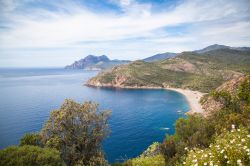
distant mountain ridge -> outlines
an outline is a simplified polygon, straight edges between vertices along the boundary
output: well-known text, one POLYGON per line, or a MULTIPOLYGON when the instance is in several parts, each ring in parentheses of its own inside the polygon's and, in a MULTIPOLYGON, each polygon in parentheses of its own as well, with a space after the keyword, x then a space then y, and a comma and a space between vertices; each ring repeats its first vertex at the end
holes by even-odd
POLYGON ((162 53, 151 56, 142 60, 146 61, 144 62, 154 62, 160 60, 162 60, 174 57, 178 54, 175 53, 167 52, 166 53, 162 53))
POLYGON ((108 69, 113 67, 117 65, 126 64, 130 62, 131 61, 125 60, 111 60, 105 55, 97 56, 93 55, 89 55, 84 58, 74 62, 73 64, 64 67, 67 69, 78 69, 95 70, 99 70, 108 69))
POLYGON ((116 67, 109 71, 99 73, 98 75, 90 79, 87 83, 88 86, 104 87, 133 88, 165 88, 170 87, 197 90, 201 92, 208 92, 212 89, 216 88, 226 81, 243 75, 250 72, 250 51, 242 51, 242 47, 236 49, 218 46, 213 47, 209 47, 209 52, 206 48, 202 51, 206 50, 204 53, 198 53, 195 51, 179 53, 175 57, 149 63, 142 60, 137 61, 124 65, 116 67))
MULTIPOLYGON (((89 55, 84 58, 74 62, 73 64, 65 66, 66 69, 77 69, 94 70, 98 70, 109 69, 114 67, 118 65, 127 64, 133 61, 125 60, 111 60, 105 55, 97 56, 93 55, 89 55)), ((203 55, 205 53, 209 53, 216 52, 217 55, 220 51, 222 53, 233 51, 243 51, 248 52, 250 51, 250 47, 232 47, 224 45, 214 44, 199 50, 195 50, 190 52, 191 54, 191 52, 195 53, 199 55, 203 55)), ((166 53, 162 53, 151 56, 144 59, 141 59, 145 62, 153 62, 162 61, 170 58, 174 58, 186 52, 181 53, 177 53, 167 52, 166 53)))
POLYGON ((199 50, 195 50, 194 52, 199 53, 205 53, 211 51, 222 49, 228 49, 242 51, 250 51, 250 47, 232 47, 224 45, 214 44, 199 50))

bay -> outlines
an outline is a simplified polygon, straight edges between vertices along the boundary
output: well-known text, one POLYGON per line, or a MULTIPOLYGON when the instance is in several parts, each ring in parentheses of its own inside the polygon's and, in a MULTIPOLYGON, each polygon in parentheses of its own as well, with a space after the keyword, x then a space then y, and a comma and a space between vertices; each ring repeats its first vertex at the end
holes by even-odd
POLYGON ((0 69, 0 147, 1 149, 11 145, 18 145, 20 139, 25 133, 32 132, 38 132, 49 117, 51 111, 60 107, 60 106, 66 98, 76 100, 77 102, 92 101, 99 104, 101 110, 112 109, 112 115, 109 121, 111 133, 107 139, 103 142, 103 148, 109 162, 122 161, 132 157, 135 157, 142 153, 151 143, 158 141, 162 142, 166 134, 170 134, 174 133, 174 124, 177 119, 182 116, 178 111, 185 112, 189 110, 189 106, 185 97, 181 94, 174 91, 164 90, 123 89, 101 88, 92 88, 83 85, 90 78, 96 75, 98 71, 69 70, 61 69, 37 69, 0 69))

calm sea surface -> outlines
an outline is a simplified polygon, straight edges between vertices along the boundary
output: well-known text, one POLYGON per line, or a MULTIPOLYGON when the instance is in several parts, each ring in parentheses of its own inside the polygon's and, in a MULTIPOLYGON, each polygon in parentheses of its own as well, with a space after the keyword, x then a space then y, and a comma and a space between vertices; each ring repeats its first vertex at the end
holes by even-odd
POLYGON ((174 91, 160 90, 139 90, 109 89, 91 88, 82 85, 89 79, 98 73, 93 71, 54 69, 0 69, 0 148, 4 148, 10 145, 17 145, 21 137, 26 133, 39 131, 48 118, 51 111, 60 107, 65 98, 69 98, 81 102, 91 100, 100 104, 100 109, 112 109, 112 115, 109 121, 110 127, 112 131, 110 135, 103 144, 108 160, 112 162, 137 156, 153 142, 163 140, 166 134, 172 134, 174 131, 174 123, 182 115, 176 112, 180 110, 185 112, 190 108, 184 96, 174 91), (170 128, 168 131, 162 128, 170 128))

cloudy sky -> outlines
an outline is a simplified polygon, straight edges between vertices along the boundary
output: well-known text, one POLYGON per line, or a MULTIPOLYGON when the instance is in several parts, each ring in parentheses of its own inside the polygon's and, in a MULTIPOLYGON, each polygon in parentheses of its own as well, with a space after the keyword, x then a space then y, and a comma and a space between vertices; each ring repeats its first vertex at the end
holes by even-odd
POLYGON ((0 67, 54 67, 63 66, 90 54, 99 55, 106 54, 112 59, 128 59, 133 60, 147 57, 157 53, 170 52, 178 52, 197 49, 216 43, 233 46, 250 46, 250 0, 131 0, 46 0, 0 0, 0 67))

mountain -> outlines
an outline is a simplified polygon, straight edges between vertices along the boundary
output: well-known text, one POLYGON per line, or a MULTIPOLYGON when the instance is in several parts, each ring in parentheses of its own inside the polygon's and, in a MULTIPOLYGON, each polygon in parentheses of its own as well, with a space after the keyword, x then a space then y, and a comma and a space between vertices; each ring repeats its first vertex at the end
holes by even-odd
POLYGON ((157 54, 147 58, 143 59, 145 62, 154 62, 160 60, 162 60, 174 57, 178 54, 174 53, 167 52, 165 53, 157 54))
POLYGON ((74 62, 74 63, 65 67, 67 69, 82 69, 99 70, 108 69, 113 67, 117 65, 125 64, 130 62, 131 61, 123 60, 111 60, 105 55, 99 56, 89 55, 84 58, 74 62))
POLYGON ((242 51, 250 51, 250 47, 232 47, 223 45, 215 44, 213 45, 211 45, 200 50, 197 50, 193 52, 199 53, 203 53, 215 50, 224 49, 228 49, 242 51))
POLYGON ((143 61, 136 61, 132 63, 120 66, 115 66, 112 70, 99 73, 98 75, 87 82, 87 85, 93 86, 108 87, 133 88, 162 88, 167 87, 184 88, 188 88, 192 90, 197 90, 203 92, 208 92, 212 89, 216 88, 224 82, 231 79, 236 78, 250 72, 250 51, 242 51, 225 48, 221 48, 219 49, 211 50, 203 53, 191 52, 184 52, 177 55, 176 57, 150 63, 143 61))

